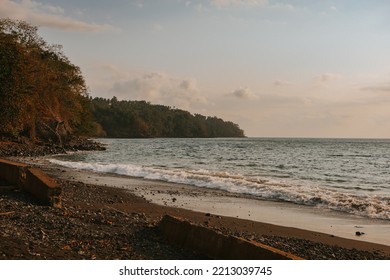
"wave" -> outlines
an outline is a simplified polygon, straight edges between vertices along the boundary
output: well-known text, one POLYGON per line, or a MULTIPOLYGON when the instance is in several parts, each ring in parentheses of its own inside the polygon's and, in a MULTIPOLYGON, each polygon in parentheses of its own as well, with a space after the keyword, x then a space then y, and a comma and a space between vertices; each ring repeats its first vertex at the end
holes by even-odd
POLYGON ((66 161, 51 159, 50 162, 59 165, 71 168, 107 173, 112 173, 153 180, 159 180, 168 182, 184 184, 213 189, 217 189, 237 194, 244 194, 263 199, 290 202, 297 204, 306 205, 325 208, 371 218, 390 220, 390 197, 371 195, 358 195, 351 193, 338 191, 327 188, 323 188, 312 186, 305 186, 262 178, 245 176, 222 171, 196 170, 173 169, 157 168, 125 164, 86 163, 82 162, 66 161))

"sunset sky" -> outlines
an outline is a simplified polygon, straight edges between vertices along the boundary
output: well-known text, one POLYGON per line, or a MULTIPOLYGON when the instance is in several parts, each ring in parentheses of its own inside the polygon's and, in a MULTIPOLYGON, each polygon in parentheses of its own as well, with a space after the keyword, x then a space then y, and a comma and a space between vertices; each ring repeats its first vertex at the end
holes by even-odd
POLYGON ((93 97, 116 97, 121 100, 146 100, 152 103, 168 105, 209 116, 216 116, 238 123, 248 136, 281 137, 349 137, 390 138, 390 0, 291 0, 205 0, 201 1, 173 0, 115 0, 105 1, 69 0, 65 1, 53 0, 0 0, 0 17, 25 20, 40 27, 39 34, 49 43, 63 45, 65 53, 75 65, 80 66, 93 97))

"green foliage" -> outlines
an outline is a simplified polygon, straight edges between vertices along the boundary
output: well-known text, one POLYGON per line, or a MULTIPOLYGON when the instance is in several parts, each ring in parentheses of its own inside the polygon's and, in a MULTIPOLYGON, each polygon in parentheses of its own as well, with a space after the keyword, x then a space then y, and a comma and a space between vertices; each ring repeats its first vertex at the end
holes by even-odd
POLYGON ((37 33, 37 28, 22 21, 14 21, 7 19, 0 19, 0 120, 0 134, 15 138, 28 137, 32 140, 48 141, 60 144, 74 134, 94 134, 100 129, 98 125, 93 123, 93 117, 89 108, 89 100, 84 79, 79 68, 71 63, 61 50, 60 46, 47 44, 37 33))
POLYGON ((92 110, 95 117, 102 126, 108 137, 119 138, 138 138, 161 137, 172 137, 185 138, 200 137, 204 138, 209 137, 244 137, 244 133, 235 123, 224 121, 216 117, 206 117, 198 114, 194 115, 186 111, 171 108, 167 106, 157 105, 152 105, 144 101, 118 101, 114 96, 112 99, 96 98, 92 99, 92 110))

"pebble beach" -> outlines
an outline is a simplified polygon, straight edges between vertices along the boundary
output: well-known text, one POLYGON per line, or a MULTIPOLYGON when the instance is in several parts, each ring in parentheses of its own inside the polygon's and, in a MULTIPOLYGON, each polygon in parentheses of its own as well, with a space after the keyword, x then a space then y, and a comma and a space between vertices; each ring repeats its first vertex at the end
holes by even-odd
MULTIPOLYGON (((288 252, 305 259, 318 260, 377 260, 390 259, 390 247, 386 245, 338 237, 330 234, 238 218, 190 210, 178 207, 153 203, 138 191, 146 192, 147 186, 156 189, 156 183, 144 179, 140 185, 140 180, 129 178, 125 180, 134 180, 132 184, 134 190, 99 184, 93 175, 85 172, 83 176, 95 180, 95 185, 91 182, 86 183, 77 179, 77 174, 71 169, 43 163, 42 158, 33 158, 19 159, 30 164, 34 163, 51 177, 55 178, 62 188, 62 208, 58 209, 40 205, 27 194, 11 188, 0 188, 0 218, 1 238, 0 259, 151 259, 202 259, 207 258, 199 253, 167 243, 159 230, 159 224, 163 216, 168 214, 214 230, 221 233, 259 242, 288 252)), ((177 191, 164 187, 158 191, 171 196, 172 202, 178 200, 177 191)), ((206 196, 218 195, 208 190, 202 190, 206 196)), ((186 192, 187 188, 180 188, 181 192, 186 192)), ((0 185, 7 185, 4 181, 0 185)))

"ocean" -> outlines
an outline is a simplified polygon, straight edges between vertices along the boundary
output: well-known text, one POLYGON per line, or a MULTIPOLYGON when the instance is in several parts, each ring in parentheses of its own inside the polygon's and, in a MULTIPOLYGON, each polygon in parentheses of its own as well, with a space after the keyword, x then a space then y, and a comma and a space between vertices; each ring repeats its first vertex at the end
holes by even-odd
POLYGON ((280 201, 351 214, 352 215, 375 219, 390 220, 390 140, 360 139, 307 139, 285 138, 220 138, 216 139, 96 139, 107 146, 107 151, 79 153, 57 156, 49 161, 53 163, 72 168, 125 175, 147 179, 186 184, 198 188, 220 189, 227 192, 245 194, 261 200, 280 201))

